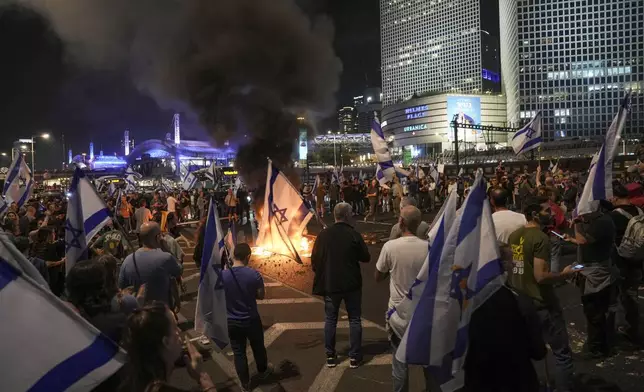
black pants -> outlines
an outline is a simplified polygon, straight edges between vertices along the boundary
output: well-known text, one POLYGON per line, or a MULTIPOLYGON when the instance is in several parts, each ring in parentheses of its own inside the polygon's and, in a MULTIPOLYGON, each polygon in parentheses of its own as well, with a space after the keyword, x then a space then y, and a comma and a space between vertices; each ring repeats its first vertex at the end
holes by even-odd
POLYGON ((330 214, 333 214, 334 209, 338 202, 337 200, 331 199, 330 200, 330 214))
POLYGON ((612 308, 615 301, 615 286, 611 285, 596 293, 582 295, 581 299, 585 316, 587 320, 587 333, 588 337, 587 342, 588 349, 592 352, 603 353, 607 354, 612 343, 613 331, 615 323, 615 314, 612 308))
POLYGON ((624 332, 632 342, 639 342, 639 336, 638 332, 639 326, 638 288, 642 278, 642 272, 638 265, 635 267, 624 267, 620 268, 620 281, 618 287, 619 295, 618 295, 620 307, 618 311, 618 322, 624 332))
POLYGON ((264 334, 260 318, 256 318, 244 322, 240 322, 233 320, 228 320, 228 329, 231 346, 234 356, 235 369, 240 380, 243 385, 247 385, 250 380, 247 356, 246 353, 247 341, 250 342, 251 349, 256 363, 258 373, 264 373, 267 369, 267 355, 264 343, 264 334))

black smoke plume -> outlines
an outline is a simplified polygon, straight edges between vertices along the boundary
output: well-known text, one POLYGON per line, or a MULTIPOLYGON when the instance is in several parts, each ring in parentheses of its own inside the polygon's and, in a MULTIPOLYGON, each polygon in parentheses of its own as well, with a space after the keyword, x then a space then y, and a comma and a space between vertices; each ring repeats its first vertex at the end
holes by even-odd
POLYGON ((288 164, 297 135, 297 117, 305 113, 327 113, 334 109, 334 95, 338 88, 341 65, 332 48, 333 26, 326 17, 308 18, 293 0, 21 0, 21 4, 28 4, 51 20, 57 32, 65 43, 72 60, 85 66, 100 69, 127 69, 138 89, 154 98, 159 106, 196 115, 219 146, 226 142, 240 146, 237 163, 243 177, 256 186, 262 180, 267 156, 283 167, 288 164))

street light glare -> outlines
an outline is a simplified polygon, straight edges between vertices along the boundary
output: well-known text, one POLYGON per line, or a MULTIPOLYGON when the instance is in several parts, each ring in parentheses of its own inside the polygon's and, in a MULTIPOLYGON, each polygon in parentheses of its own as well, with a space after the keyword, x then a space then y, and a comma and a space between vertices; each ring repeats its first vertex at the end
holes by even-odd
POLYGON ((49 133, 45 133, 41 135, 44 139, 48 139, 50 136, 50 134, 49 133))
POLYGON ((7 156, 7 153, 5 152, 1 152, 3 153, 0 153, 1 156, 7 156))

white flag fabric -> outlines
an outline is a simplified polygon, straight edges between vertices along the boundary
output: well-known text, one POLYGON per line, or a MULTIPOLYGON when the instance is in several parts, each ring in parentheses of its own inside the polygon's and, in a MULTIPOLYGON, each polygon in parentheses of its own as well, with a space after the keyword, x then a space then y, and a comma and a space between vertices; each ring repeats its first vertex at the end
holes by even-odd
POLYGON ((225 292, 223 281, 222 264, 225 248, 224 234, 219 219, 216 206, 211 198, 210 202, 204 237, 204 245, 201 263, 195 319, 195 330, 209 337, 215 343, 219 350, 223 350, 229 343, 227 319, 227 312, 225 292))
POLYGON ((198 180, 196 176, 191 172, 187 173, 183 180, 182 184, 182 188, 187 191, 189 191, 193 189, 196 184, 198 180))
POLYGON ((113 198, 117 190, 116 187, 114 183, 110 183, 108 187, 108 197, 113 198))
POLYGON ((125 174, 125 180, 126 184, 125 191, 128 192, 135 192, 137 188, 137 180, 141 179, 142 175, 137 172, 135 172, 129 165, 126 169, 125 174))
POLYGON ((429 235, 432 239, 430 242, 431 246, 427 257, 416 279, 410 288, 405 298, 397 305, 388 311, 387 318, 389 325, 398 337, 402 337, 421 297, 425 294, 426 283, 428 278, 430 269, 434 269, 434 275, 437 271, 446 235, 449 231, 456 217, 457 191, 452 191, 442 208, 434 222, 429 235))
MULTIPOLYGON (((437 265, 431 264, 426 285, 407 329, 396 353, 396 357, 399 361, 427 366, 434 379, 441 387, 444 392, 456 391, 463 386, 462 367, 466 357, 468 345, 468 327, 472 313, 504 283, 503 269, 491 214, 491 209, 486 196, 486 186, 480 169, 472 188, 462 208, 463 212, 455 218, 447 236, 437 265)), ((434 243, 438 245, 438 236, 434 243)))
POLYGON ((295 258, 299 260, 296 250, 290 244, 290 239, 299 237, 313 215, 298 191, 290 182, 283 173, 272 165, 272 161, 269 160, 268 167, 262 221, 258 235, 257 244, 268 249, 289 249, 295 258))
POLYGON ((522 154, 539 147, 542 143, 542 113, 539 111, 531 121, 515 133, 511 141, 512 147, 516 155, 522 154))
POLYGON ((587 180, 574 213, 575 216, 590 213, 597 209, 599 200, 607 200, 611 199, 613 195, 612 188, 612 177, 613 161, 618 149, 619 139, 629 111, 631 103, 631 94, 627 93, 623 99, 617 114, 614 118, 606 134, 604 143, 597 154, 592 159, 587 180))
POLYGON ((22 154, 17 154, 7 173, 3 190, 3 194, 5 197, 6 203, 10 205, 11 203, 16 202, 18 206, 21 206, 29 199, 33 185, 33 179, 31 175, 31 172, 22 154))
POLYGON ((394 167, 390 152, 387 145, 378 117, 376 115, 372 122, 371 133, 370 131, 372 145, 377 159, 377 163, 379 166, 379 170, 383 179, 378 181, 382 184, 393 180, 396 171, 394 167))
POLYGON ((316 176, 311 192, 312 195, 315 196, 318 188, 320 185, 321 180, 319 175, 316 175, 316 176))
POLYGON ((67 219, 65 224, 66 266, 66 273, 68 273, 76 262, 87 257, 87 245, 91 240, 110 220, 109 211, 103 201, 87 178, 85 174, 78 166, 75 170, 70 189, 70 195, 67 208, 67 219))
POLYGON ((2 196, 0 196, 0 218, 2 218, 8 209, 9 206, 2 196))
POLYGON ((464 173, 464 169, 462 168, 460 168, 459 173, 458 171, 457 177, 462 177, 464 173))
POLYGON ((0 324, 0 366, 2 370, 2 390, 11 391, 43 391, 52 392, 75 391, 90 391, 117 371, 126 362, 126 354, 118 346, 50 292, 48 288, 34 278, 40 275, 32 265, 32 272, 21 268, 31 266, 26 259, 21 262, 16 258, 20 253, 11 243, 4 233, 0 233, 0 313, 2 317, 0 324))
POLYGON ((206 173, 206 175, 210 180, 214 182, 216 179, 217 178, 216 173, 216 162, 217 161, 213 160, 206 173))

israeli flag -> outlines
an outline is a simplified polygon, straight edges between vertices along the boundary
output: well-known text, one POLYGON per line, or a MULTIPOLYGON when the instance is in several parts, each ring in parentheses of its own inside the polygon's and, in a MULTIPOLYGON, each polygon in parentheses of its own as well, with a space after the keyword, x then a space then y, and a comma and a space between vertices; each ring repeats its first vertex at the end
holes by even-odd
POLYGON ((108 222, 110 218, 108 209, 82 170, 78 166, 75 170, 70 189, 70 195, 67 208, 67 219, 65 224, 66 266, 66 273, 68 273, 76 262, 87 258, 87 245, 91 240, 108 222))
POLYGON ((511 141, 512 147, 516 155, 522 154, 539 147, 542 143, 542 114, 540 110, 533 119, 521 129, 516 132, 511 141))
POLYGON ((436 217, 429 232, 430 242, 431 247, 427 257, 416 279, 410 288, 405 298, 397 305, 388 311, 387 316, 387 320, 389 325, 399 338, 404 336, 405 331, 419 302, 422 300, 425 304, 430 303, 431 298, 427 298, 426 287, 430 269, 434 275, 438 272, 438 268, 446 236, 450 229, 456 217, 457 195, 457 191, 452 191, 436 217))
POLYGON ((2 317, 0 324, 0 366, 2 370, 2 391, 43 391, 52 392, 75 391, 91 391, 118 370, 126 361, 126 354, 117 345, 50 292, 45 282, 36 270, 13 245, 5 233, 0 233, 0 313, 2 317))
POLYGON ((370 131, 372 145, 377 159, 377 162, 383 175, 386 180, 385 182, 392 181, 395 174, 395 170, 389 149, 388 148, 378 117, 376 115, 372 122, 371 133, 370 131))
POLYGON ((462 177, 464 173, 464 169, 461 167, 457 175, 457 177, 462 177))
POLYGON ((217 178, 216 173, 216 161, 213 160, 206 173, 206 175, 211 181, 215 182, 217 178))
POLYGON ((139 180, 143 178, 143 176, 139 173, 133 170, 131 166, 128 166, 125 171, 125 176, 128 177, 128 176, 133 178, 137 180, 139 180))
POLYGON ((182 188, 187 191, 189 191, 193 189, 196 184, 198 180, 196 176, 191 172, 188 172, 184 178, 182 184, 182 188))
POLYGON ((108 197, 110 198, 114 197, 114 196, 116 192, 117 191, 116 186, 114 183, 110 183, 108 187, 108 197))
POLYGON ((31 172, 22 154, 17 154, 8 171, 3 190, 3 194, 8 205, 14 202, 20 207, 29 199, 33 185, 33 179, 31 175, 31 172))
POLYGON ((217 212, 217 207, 211 197, 204 237, 204 245, 201 264, 195 319, 195 331, 204 334, 214 341, 218 349, 222 350, 229 344, 226 300, 223 279, 222 266, 224 258, 225 244, 224 235, 217 212))
POLYGON ((299 237, 313 215, 298 191, 281 171, 272 165, 272 161, 269 160, 267 173, 264 206, 257 244, 270 250, 277 249, 288 249, 299 262, 299 256, 290 239, 299 237))
POLYGON ((631 102, 631 94, 629 91, 623 99, 618 112, 610 126, 606 134, 604 143, 597 154, 592 159, 587 180, 577 206, 574 212, 575 216, 594 212, 598 206, 599 200, 608 200, 613 197, 612 186, 612 173, 613 159, 617 153, 620 136, 630 110, 631 102))
MULTIPOLYGON (((486 186, 480 169, 470 192, 464 203, 462 213, 456 217, 446 236, 440 257, 430 252, 430 269, 426 284, 395 357, 402 362, 427 366, 429 370, 444 392, 456 391, 463 386, 462 368, 466 357, 468 345, 468 327, 472 313, 498 289, 504 284, 503 269, 491 214, 491 209, 486 196, 486 186)), ((440 234, 434 241, 435 246, 440 246, 440 234)))
POLYGON ((9 206, 8 205, 4 199, 0 195, 0 218, 2 218, 8 209, 9 206))

